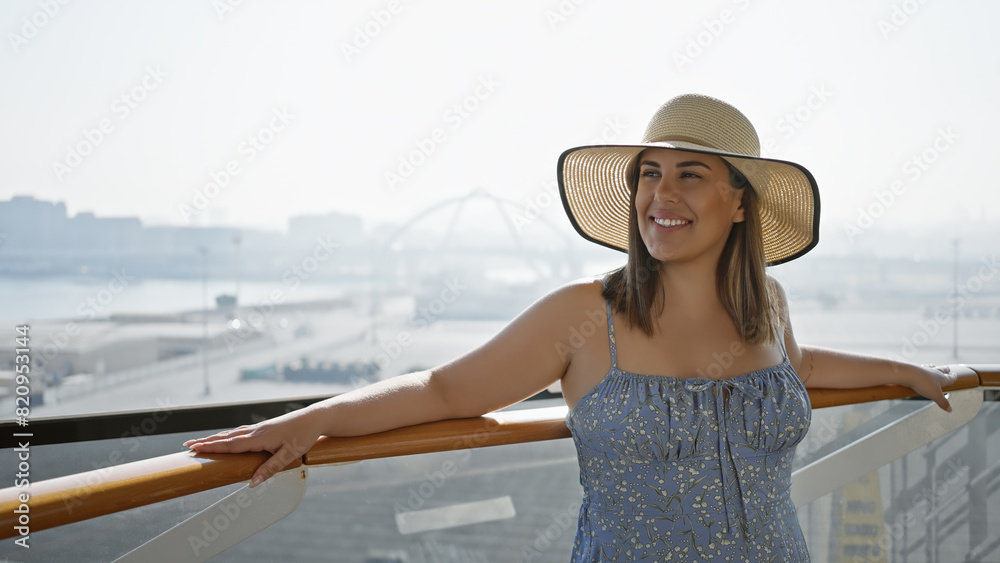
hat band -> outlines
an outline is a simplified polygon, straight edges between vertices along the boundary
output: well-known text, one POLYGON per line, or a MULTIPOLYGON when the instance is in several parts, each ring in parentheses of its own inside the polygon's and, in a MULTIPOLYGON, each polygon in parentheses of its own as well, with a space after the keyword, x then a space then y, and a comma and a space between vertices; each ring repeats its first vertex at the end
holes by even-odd
POLYGON ((759 158, 759 154, 750 154, 750 151, 732 150, 723 149, 706 142, 704 140, 681 135, 671 135, 670 137, 647 141, 647 143, 666 143, 675 142, 690 143, 702 147, 717 151, 754 158, 759 158))

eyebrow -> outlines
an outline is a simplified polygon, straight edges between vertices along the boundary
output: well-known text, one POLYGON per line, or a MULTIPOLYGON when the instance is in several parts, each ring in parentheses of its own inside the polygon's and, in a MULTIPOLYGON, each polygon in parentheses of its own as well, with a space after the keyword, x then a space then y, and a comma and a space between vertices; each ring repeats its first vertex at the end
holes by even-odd
MULTIPOLYGON (((712 170, 710 166, 700 161, 685 161, 677 164, 676 166, 677 168, 694 166, 700 166, 705 168, 709 170, 712 170)), ((645 160, 640 163, 640 167, 641 166, 645 165, 657 168, 661 167, 659 163, 649 160, 645 160)))

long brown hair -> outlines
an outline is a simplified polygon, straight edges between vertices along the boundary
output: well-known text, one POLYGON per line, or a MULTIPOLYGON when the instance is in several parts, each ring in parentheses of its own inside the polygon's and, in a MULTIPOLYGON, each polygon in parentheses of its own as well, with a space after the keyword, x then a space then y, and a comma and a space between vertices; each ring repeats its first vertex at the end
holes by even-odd
MULTIPOLYGON (((765 271, 766 266, 756 192, 745 177, 727 161, 723 159, 729 169, 731 186, 741 190, 744 218, 743 222, 734 223, 720 256, 716 274, 717 292, 720 300, 735 324, 738 333, 745 344, 771 344, 776 342, 774 323, 778 316, 772 305, 771 290, 765 271)), ((661 313, 663 304, 659 267, 661 262, 650 255, 639 233, 635 200, 639 177, 640 152, 630 163, 626 172, 630 193, 628 262, 623 266, 613 271, 608 275, 603 294, 617 312, 623 313, 631 326, 637 326, 651 338, 655 332, 653 318, 661 313), (654 313, 653 306, 656 301, 657 292, 661 293, 660 310, 654 313)))

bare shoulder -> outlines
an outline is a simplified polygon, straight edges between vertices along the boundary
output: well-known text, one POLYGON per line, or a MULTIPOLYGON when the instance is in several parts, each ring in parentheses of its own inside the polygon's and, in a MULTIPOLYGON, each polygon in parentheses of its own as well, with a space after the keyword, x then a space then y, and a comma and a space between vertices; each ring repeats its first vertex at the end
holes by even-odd
POLYGON ((786 292, 780 282, 771 275, 767 275, 767 281, 770 298, 773 299, 774 304, 780 316, 780 319, 783 325, 788 326, 790 323, 787 298, 786 292))
POLYGON ((606 311, 602 281, 597 277, 587 277, 568 282, 552 290, 537 300, 516 318, 510 325, 524 331, 527 324, 532 326, 531 331, 548 333, 548 338, 554 337, 558 340, 569 338, 572 327, 579 328, 582 323, 591 322, 595 319, 600 319, 605 323, 606 311))
POLYGON ((587 310, 596 306, 600 306, 602 311, 604 310, 603 285, 599 277, 588 277, 571 281, 553 290, 537 301, 535 305, 544 303, 545 307, 553 312, 563 312, 567 318, 579 314, 584 314, 587 310))
POLYGON ((783 302, 786 300, 786 296, 784 288, 781 284, 776 278, 769 274, 766 277, 769 289, 783 302))

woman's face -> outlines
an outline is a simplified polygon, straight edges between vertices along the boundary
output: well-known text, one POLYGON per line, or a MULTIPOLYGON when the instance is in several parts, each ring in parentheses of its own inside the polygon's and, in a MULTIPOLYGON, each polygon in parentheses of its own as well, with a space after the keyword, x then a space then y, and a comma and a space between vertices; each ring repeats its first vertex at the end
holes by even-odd
POLYGON ((677 263, 698 260, 708 260, 714 265, 718 260, 733 224, 744 220, 744 210, 741 204, 742 191, 732 187, 728 167, 719 156, 654 148, 647 149, 640 155, 638 184, 635 201, 639 233, 651 256, 661 261, 677 263))

